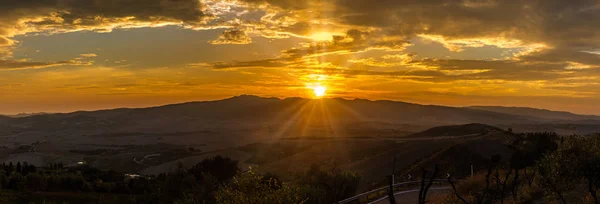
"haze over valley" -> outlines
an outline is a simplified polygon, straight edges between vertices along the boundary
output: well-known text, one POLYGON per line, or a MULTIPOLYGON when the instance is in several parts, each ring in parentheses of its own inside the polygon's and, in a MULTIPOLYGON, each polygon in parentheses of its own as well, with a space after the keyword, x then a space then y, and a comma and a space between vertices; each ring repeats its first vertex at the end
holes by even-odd
MULTIPOLYGON (((502 145, 510 140, 509 127, 514 133, 525 132, 557 132, 565 135, 576 134, 584 135, 600 131, 600 116, 584 115, 529 108, 493 107, 451 107, 427 105, 390 101, 375 101, 360 99, 349 100, 337 98, 312 99, 294 98, 265 98, 249 95, 243 95, 221 100, 183 103, 150 108, 120 109, 51 114, 42 114, 23 117, 2 117, 0 123, 1 161, 5 163, 23 161, 39 166, 45 166, 51 163, 62 163, 72 165, 82 162, 104 170, 115 170, 128 173, 155 174, 173 171, 180 163, 187 167, 212 156, 221 155, 239 160, 242 168, 254 166, 261 170, 280 173, 286 175, 290 172, 302 172, 315 162, 336 162, 345 169, 354 170, 364 175, 379 175, 375 172, 386 171, 391 164, 389 160, 395 155, 402 158, 397 168, 409 171, 440 151, 466 147, 472 153, 458 152, 480 156, 480 160, 495 153, 504 152, 502 145)), ((361 189, 381 182, 383 178, 366 176, 361 189)), ((462 169, 461 174, 467 174, 468 170, 462 169)))

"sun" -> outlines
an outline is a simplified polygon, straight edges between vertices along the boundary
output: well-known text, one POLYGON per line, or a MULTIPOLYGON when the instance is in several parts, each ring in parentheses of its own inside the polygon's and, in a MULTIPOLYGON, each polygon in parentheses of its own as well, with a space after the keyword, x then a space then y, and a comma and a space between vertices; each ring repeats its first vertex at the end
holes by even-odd
POLYGON ((325 95, 327 88, 323 86, 317 86, 313 87, 313 90, 315 97, 320 98, 324 96, 325 96, 325 95))

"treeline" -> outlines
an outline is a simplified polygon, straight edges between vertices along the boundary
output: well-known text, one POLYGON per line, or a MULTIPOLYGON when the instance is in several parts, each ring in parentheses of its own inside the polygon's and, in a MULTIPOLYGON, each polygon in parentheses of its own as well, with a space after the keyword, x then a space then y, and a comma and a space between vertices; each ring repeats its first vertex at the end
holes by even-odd
MULTIPOLYGON (((255 170, 241 171, 236 160, 219 156, 203 160, 189 169, 185 169, 180 165, 173 173, 163 173, 155 176, 127 175, 112 171, 104 171, 85 165, 80 165, 73 167, 65 167, 61 164, 53 164, 48 167, 40 168, 27 164, 3 164, 0 173, 0 182, 4 192, 19 193, 18 202, 29 203, 41 200, 33 200, 34 195, 50 192, 63 192, 61 199, 43 198, 43 202, 70 203, 81 203, 86 201, 75 200, 76 195, 95 195, 112 196, 123 199, 106 201, 89 199, 94 203, 101 202, 110 203, 114 202, 125 203, 243 203, 332 203, 355 194, 361 177, 355 174, 342 171, 338 168, 321 165, 313 165, 307 172, 295 175, 291 181, 283 182, 274 174, 260 174, 255 170), (73 195, 73 199, 69 199, 69 195, 73 195)), ((0 202, 17 202, 13 200, 0 200, 0 202)))
POLYGON ((600 135, 562 137, 554 133, 529 133, 521 134, 510 146, 514 151, 512 155, 507 162, 500 162, 501 158, 497 154, 489 160, 487 170, 463 182, 458 182, 448 179, 454 190, 452 195, 439 198, 433 198, 432 202, 441 203, 535 203, 553 202, 564 203, 600 203, 598 196, 598 189, 600 189, 600 135))

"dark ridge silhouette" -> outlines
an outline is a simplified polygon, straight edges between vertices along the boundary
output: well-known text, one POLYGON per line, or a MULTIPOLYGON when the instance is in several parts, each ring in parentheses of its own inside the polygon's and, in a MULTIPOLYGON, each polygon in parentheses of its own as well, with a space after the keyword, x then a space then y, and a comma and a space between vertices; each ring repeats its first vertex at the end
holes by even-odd
POLYGON ((421 132, 410 135, 409 137, 435 137, 456 136, 470 136, 483 135, 494 132, 499 132, 503 131, 502 129, 492 126, 484 124, 474 123, 469 124, 461 125, 442 126, 431 128, 421 132))
POLYGON ((600 120, 600 116, 592 115, 580 115, 564 111, 556 111, 526 107, 515 107, 493 106, 469 106, 469 108, 494 112, 515 115, 534 117, 546 119, 557 120, 600 120))
POLYGON ((7 115, 8 117, 15 118, 30 117, 28 116, 44 115, 51 114, 53 113, 40 112, 38 113, 20 113, 12 115, 7 115))
MULTIPOLYGON (((0 126, 8 126, 3 130, 13 133, 28 131, 59 131, 65 134, 72 132, 79 134, 93 134, 135 132, 158 133, 171 132, 175 129, 179 132, 195 132, 209 130, 254 129, 285 126, 291 131, 295 131, 305 127, 316 127, 323 128, 333 123, 341 129, 349 129, 377 124, 388 124, 388 129, 396 129, 404 125, 412 125, 419 128, 407 130, 413 132, 441 125, 453 125, 471 123, 482 123, 505 127, 515 124, 525 124, 529 126, 537 124, 555 124, 556 120, 544 118, 496 112, 471 108, 424 105, 392 101, 374 101, 362 99, 356 99, 350 100, 338 98, 317 100, 300 98, 266 98, 250 95, 242 95, 226 99, 214 101, 192 102, 145 108, 123 108, 117 109, 40 115, 18 118, 8 118, 0 119, 0 126)), ((568 121, 573 124, 578 121, 568 121)))

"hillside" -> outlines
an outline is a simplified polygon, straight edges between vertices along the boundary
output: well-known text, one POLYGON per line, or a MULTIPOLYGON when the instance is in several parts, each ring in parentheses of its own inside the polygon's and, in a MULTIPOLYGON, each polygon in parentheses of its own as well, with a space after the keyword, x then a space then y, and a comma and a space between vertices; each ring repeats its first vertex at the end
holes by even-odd
POLYGON ((469 176, 471 164, 476 171, 484 170, 492 156, 499 155, 502 162, 508 162, 514 150, 508 146, 518 139, 517 135, 486 124, 464 124, 466 125, 447 126, 435 127, 412 135, 429 142, 440 140, 444 141, 448 145, 427 157, 423 157, 420 161, 414 164, 410 167, 401 171, 401 175, 411 174, 415 175, 419 173, 422 168, 426 169, 431 168, 437 164, 443 170, 458 178, 469 176))
POLYGON ((552 120, 580 121, 585 120, 600 120, 600 116, 590 115, 580 115, 568 112, 562 111, 554 111, 543 109, 532 108, 526 107, 514 107, 492 106, 470 106, 466 108, 489 111, 506 114, 523 116, 534 117, 552 120))
POLYGON ((409 173, 417 175, 422 168, 429 168, 435 164, 440 164, 443 170, 457 176, 464 177, 470 173, 470 165, 474 165, 477 170, 485 168, 484 164, 493 155, 500 155, 505 160, 509 159, 512 151, 507 145, 516 139, 516 136, 489 125, 481 124, 465 124, 467 125, 448 126, 433 128, 420 133, 431 137, 411 138, 379 139, 371 138, 346 138, 342 139, 324 138, 318 140, 298 139, 256 143, 239 147, 237 151, 246 152, 247 156, 242 158, 245 163, 257 165, 261 171, 278 173, 284 176, 291 172, 304 172, 312 163, 321 163, 334 164, 361 174, 362 178, 361 188, 377 187, 385 184, 385 175, 391 171, 393 164, 393 157, 397 158, 395 165, 401 180, 409 173), (442 137, 447 133, 442 131, 464 134, 475 134, 475 136, 467 137, 442 137), (438 132, 440 135, 428 135, 438 132))
POLYGON ((39 112, 41 113, 21 113, 13 115, 8 115, 8 117, 17 118, 29 117, 31 116, 42 115, 53 114, 51 113, 39 112))
POLYGON ((187 132, 230 129, 269 129, 282 131, 287 134, 307 128, 322 131, 329 131, 332 127, 341 134, 365 123, 385 123, 390 124, 390 128, 405 124, 421 127, 409 131, 419 131, 426 128, 441 125, 449 125, 471 123, 483 123, 495 125, 520 124, 535 124, 556 122, 551 119, 538 117, 532 117, 521 114, 512 114, 476 109, 426 105, 389 101, 374 101, 358 99, 353 100, 339 99, 326 99, 316 100, 297 98, 280 99, 276 98, 263 98, 255 96, 244 95, 217 101, 194 102, 147 108, 103 110, 97 111, 85 111, 63 114, 50 114, 0 120, 0 125, 6 125, 15 132, 34 131, 57 131, 81 134, 96 134, 130 132, 187 132))
POLYGON ((242 139, 301 137, 347 137, 366 136, 393 137, 403 136, 429 128, 444 125, 453 125, 473 123, 485 123, 506 129, 512 128, 519 132, 537 130, 555 131, 567 134, 587 134, 600 131, 600 121, 592 120, 595 116, 587 116, 558 112, 549 115, 535 114, 531 116, 515 111, 496 111, 468 108, 425 105, 392 101, 375 101, 360 99, 349 100, 337 98, 316 100, 299 98, 265 98, 248 95, 243 95, 216 101, 192 102, 155 107, 131 109, 127 108, 93 111, 82 111, 70 113, 36 115, 27 117, 14 118, 0 117, 0 136, 29 133, 45 133, 45 136, 102 136, 127 133, 146 134, 175 134, 184 133, 197 138, 208 134, 214 137, 226 137, 242 139), (570 121, 556 115, 569 115, 570 121))
POLYGON ((476 123, 470 123, 472 124, 458 125, 442 126, 431 128, 421 132, 410 135, 409 137, 448 137, 467 136, 471 136, 484 135, 489 133, 498 132, 502 132, 503 130, 499 128, 484 124, 476 123))
POLYGON ((32 163, 43 165, 52 162, 70 164, 85 161, 96 167, 135 172, 155 172, 171 168, 167 163, 180 160, 189 165, 206 154, 219 154, 236 155, 236 159, 252 164, 259 164, 272 170, 300 169, 295 163, 305 165, 322 160, 338 159, 347 162, 343 166, 363 172, 383 169, 376 166, 387 166, 390 154, 404 157, 418 155, 403 162, 409 164, 444 148, 450 143, 441 140, 432 146, 432 141, 414 141, 417 146, 410 146, 407 140, 422 140, 430 137, 436 140, 453 136, 470 136, 502 131, 494 126, 504 129, 512 128, 516 131, 539 130, 550 131, 560 129, 564 134, 600 132, 600 123, 580 125, 575 120, 564 123, 555 120, 466 108, 438 106, 389 101, 352 100, 342 99, 266 98, 244 95, 216 101, 193 102, 156 107, 132 109, 126 108, 95 111, 82 111, 70 113, 38 115, 18 118, 0 117, 0 161, 28 160, 32 163), (256 143, 270 143, 291 139, 311 146, 292 147, 284 146, 274 149, 270 146, 241 150, 236 148, 256 143), (36 151, 25 154, 10 154, 23 146, 34 146, 36 151), (386 148, 391 140, 408 146, 386 148), (361 140, 356 143, 341 142, 337 140, 361 140), (354 151, 362 148, 366 154, 354 151), (404 136, 419 132, 408 138, 404 136), (403 152, 409 147, 414 150, 403 152), (319 141, 331 141, 326 144, 319 141))

